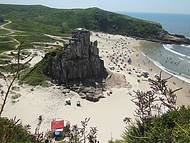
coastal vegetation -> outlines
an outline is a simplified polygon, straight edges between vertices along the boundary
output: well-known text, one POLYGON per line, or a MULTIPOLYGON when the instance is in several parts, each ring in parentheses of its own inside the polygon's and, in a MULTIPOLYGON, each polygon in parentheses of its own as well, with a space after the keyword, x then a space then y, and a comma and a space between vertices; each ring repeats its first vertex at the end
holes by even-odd
POLYGON ((25 70, 21 73, 21 79, 20 77, 21 82, 31 85, 35 86, 38 85, 42 85, 45 81, 49 79, 46 75, 43 74, 43 69, 46 65, 48 63, 44 60, 41 61, 33 67, 31 68, 29 68, 25 70))
MULTIPOLYGON (((15 46, 17 43, 14 41, 10 42, 4 42, 0 43, 0 53, 11 50, 14 50, 15 46)), ((3 40, 1 37, 0 40, 3 40)))
POLYGON ((157 35, 163 31, 162 27, 160 24, 134 18, 128 16, 110 12, 98 8, 78 9, 59 9, 49 8, 44 6, 38 5, 31 6, 13 5, 8 5, 0 4, 1 13, 4 18, 12 21, 12 23, 8 26, 9 28, 24 31, 36 32, 50 34, 60 35, 64 33, 71 33, 73 29, 80 27, 95 31, 99 31, 108 33, 117 34, 140 37, 149 38, 154 35, 157 35))
POLYGON ((34 135, 30 134, 23 125, 19 123, 20 121, 21 120, 12 119, 10 120, 6 118, 0 117, 0 139, 1 143, 38 143, 35 140, 35 139, 34 135))
POLYGON ((9 33, 8 31, 4 29, 0 29, 0 36, 1 36, 5 35, 9 33))
MULTIPOLYGON (((20 80, 20 82, 34 86, 41 85, 45 84, 46 81, 50 81, 51 79, 45 75, 43 71, 46 67, 48 63, 49 62, 45 59, 43 59, 33 67, 31 68, 27 68, 22 71, 20 77, 21 75, 20 80)), ((48 51, 48 55, 51 56, 55 56, 57 54, 61 54, 63 51, 63 47, 60 47, 56 49, 49 49, 48 51)))
MULTIPOLYGON (((6 72, 15 73, 17 70, 18 65, 16 64, 6 64, 8 65, 0 66, 0 72, 6 72)), ((20 68, 20 70, 21 70, 25 69, 29 67, 29 65, 25 64, 26 65, 22 64, 19 64, 20 68)))

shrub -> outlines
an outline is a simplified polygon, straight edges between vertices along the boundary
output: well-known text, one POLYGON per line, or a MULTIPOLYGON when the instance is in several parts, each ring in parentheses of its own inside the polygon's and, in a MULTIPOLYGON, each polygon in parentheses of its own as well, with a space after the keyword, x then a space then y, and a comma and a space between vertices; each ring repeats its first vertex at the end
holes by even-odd
POLYGON ((6 118, 0 118, 0 142, 3 143, 35 143, 35 137, 32 135, 26 130, 24 128, 21 124, 17 124, 17 121, 13 120, 10 120, 6 118))
POLYGON ((124 131, 123 136, 123 140, 124 142, 135 143, 163 143, 161 142, 168 143, 185 143, 190 142, 190 108, 181 107, 178 111, 170 111, 160 117, 153 117, 149 122, 145 123, 144 122, 144 126, 139 120, 135 125, 132 125, 124 131), (142 127, 144 132, 141 131, 142 127))

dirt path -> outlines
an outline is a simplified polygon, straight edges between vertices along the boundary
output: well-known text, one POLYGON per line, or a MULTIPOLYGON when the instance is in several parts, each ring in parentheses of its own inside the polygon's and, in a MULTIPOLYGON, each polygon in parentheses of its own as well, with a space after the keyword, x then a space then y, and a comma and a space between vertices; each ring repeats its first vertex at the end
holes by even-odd
POLYGON ((5 35, 10 35, 16 32, 23 32, 21 31, 15 30, 7 28, 5 27, 8 25, 12 23, 12 21, 8 20, 4 20, 8 23, 6 23, 2 25, 0 25, 0 29, 6 30, 10 32, 11 33, 9 33, 5 35))
POLYGON ((64 37, 52 35, 47 34, 43 34, 46 36, 53 39, 58 41, 62 41, 66 42, 70 40, 71 39, 73 38, 69 37, 64 37))
MULTIPOLYGON (((9 33, 5 35, 10 35, 16 32, 22 32, 20 31, 11 29, 4 27, 12 23, 12 21, 8 20, 4 20, 8 23, 6 23, 0 26, 0 29, 6 30, 10 32, 11 33, 9 33)), ((1 43, 7 43, 14 42, 14 41, 18 44, 15 45, 15 49, 16 49, 20 46, 20 42, 16 39, 12 37, 13 40, 11 41, 6 41, 0 42, 1 43)))

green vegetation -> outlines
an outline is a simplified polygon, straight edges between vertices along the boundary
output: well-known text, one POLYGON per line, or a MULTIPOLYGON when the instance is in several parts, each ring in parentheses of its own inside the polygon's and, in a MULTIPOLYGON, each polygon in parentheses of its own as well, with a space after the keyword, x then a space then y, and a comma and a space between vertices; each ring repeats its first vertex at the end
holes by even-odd
POLYGON ((4 24, 4 19, 0 14, 0 26, 3 22, 4 24))
MULTIPOLYGON (((8 72, 13 73, 17 71, 18 67, 18 65, 16 64, 7 64, 9 65, 0 66, 0 71, 3 72, 8 72)), ((19 66, 20 70, 21 70, 25 69, 29 67, 29 65, 26 65, 20 64, 20 68, 19 66)))
POLYGON ((100 31, 109 33, 126 35, 133 36, 148 38, 154 36, 158 36, 159 33, 162 32, 162 28, 160 24, 138 19, 123 15, 102 10, 97 8, 81 9, 56 9, 38 5, 29 6, 15 5, 7 5, 1 4, 0 7, 2 15, 7 19, 11 20, 12 24, 8 25, 9 28, 18 30, 51 34, 60 35, 63 33, 70 33, 74 29, 79 27, 89 29, 89 30, 100 31))
POLYGON ((4 22, 4 19, 1 15, 0 18, 0 23, 4 22))
POLYGON ((10 32, 4 29, 0 29, 0 36, 6 35, 6 34, 10 33, 10 32))
POLYGON ((3 43, 0 43, 0 53, 11 50, 14 50, 17 43, 14 41, 13 42, 9 42, 5 43, 7 42, 3 43))
POLYGON ((129 143, 126 141, 121 140, 118 140, 114 141, 109 141, 109 143, 129 143))
MULTIPOLYGON (((22 46, 22 50, 23 49, 33 48, 33 46, 32 42, 53 42, 56 40, 53 40, 50 38, 44 35, 39 33, 29 32, 25 32, 23 33, 21 34, 23 35, 14 36, 14 39, 15 37, 18 41, 23 42, 22 46)), ((16 33, 15 35, 17 35, 16 33)))
POLYGON ((15 47, 17 44, 17 42, 16 41, 12 41, 14 40, 10 37, 5 36, 1 37, 0 38, 0 53, 11 50, 15 49, 15 47))
POLYGON ((144 133, 142 133, 142 126, 143 126, 141 122, 137 122, 137 124, 131 126, 125 130, 122 136, 124 140, 113 142, 111 143, 163 143, 186 143, 190 142, 190 108, 180 107, 182 108, 178 111, 171 111, 164 114, 160 117, 155 117, 150 120, 150 122, 145 123, 144 126, 144 133))
MULTIPOLYGON (((11 41, 13 41, 13 39, 9 37, 5 36, 1 37, 0 38, 0 43, 11 41)), ((0 28, 0 30, 1 30, 1 29, 0 28)))
MULTIPOLYGON (((47 65, 48 64, 47 59, 43 59, 32 68, 26 69, 21 73, 21 82, 31 85, 35 86, 38 85, 46 86, 47 85, 46 81, 49 80, 51 80, 45 75, 44 75, 43 71, 47 65)), ((49 55, 54 56, 58 54, 56 53, 61 54, 63 51, 63 47, 59 47, 61 48, 53 49, 49 50, 48 56, 49 55)))
POLYGON ((45 81, 49 78, 47 77, 43 74, 43 70, 42 72, 44 66, 46 66, 47 62, 44 60, 41 61, 32 68, 28 69, 26 69, 26 70, 22 72, 21 77, 21 82, 23 82, 27 84, 35 86, 36 85, 42 85, 44 82, 45 81))
POLYGON ((35 143, 35 137, 25 130, 23 126, 20 124, 16 124, 15 126, 15 122, 11 120, 9 120, 6 118, 0 118, 0 141, 4 141, 4 142, 6 141, 8 143, 35 143))

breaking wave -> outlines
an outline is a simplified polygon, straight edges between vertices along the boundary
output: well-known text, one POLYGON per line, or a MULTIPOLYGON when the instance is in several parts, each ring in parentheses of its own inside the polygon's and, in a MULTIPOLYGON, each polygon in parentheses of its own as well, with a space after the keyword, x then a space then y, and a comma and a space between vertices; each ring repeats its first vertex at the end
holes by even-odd
POLYGON ((180 56, 183 57, 190 59, 190 56, 185 55, 181 53, 174 51, 173 48, 174 48, 173 45, 168 44, 164 44, 163 46, 165 50, 166 50, 180 56))
POLYGON ((170 70, 165 67, 159 63, 160 62, 155 61, 146 55, 142 52, 142 55, 149 59, 152 63, 153 62, 154 65, 158 67, 162 70, 171 75, 175 77, 188 83, 190 83, 190 77, 188 75, 182 74, 180 76, 180 74, 170 70))

